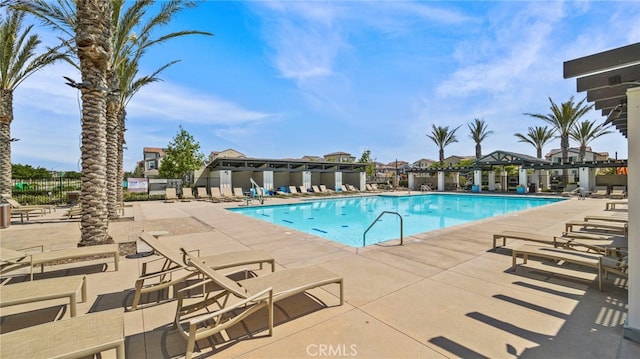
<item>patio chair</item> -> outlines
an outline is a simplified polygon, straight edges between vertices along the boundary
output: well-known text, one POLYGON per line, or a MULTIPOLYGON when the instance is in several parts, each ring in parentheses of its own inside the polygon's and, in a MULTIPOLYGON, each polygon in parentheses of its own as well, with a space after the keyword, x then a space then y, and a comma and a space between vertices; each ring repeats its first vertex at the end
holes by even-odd
MULTIPOLYGON (((6 195, 2 195, 3 200, 9 204, 11 208, 11 215, 19 215, 22 224, 24 221, 24 216, 28 220, 30 220, 30 215, 45 215, 47 209, 43 206, 28 206, 22 205, 14 199, 6 195)), ((49 213, 51 210, 49 207, 49 213)))
POLYGON ((293 195, 298 195, 299 193, 296 187, 297 186, 289 186, 289 192, 293 195))
POLYGON ((326 193, 331 194, 335 192, 335 191, 327 189, 326 185, 321 184, 319 187, 321 192, 324 193, 326 193))
POLYGON ((183 187, 181 201, 184 202, 190 202, 191 200, 195 200, 192 189, 191 187, 183 187))
POLYGON ((225 186, 224 186, 220 189, 222 197, 224 201, 236 201, 241 200, 233 194, 231 187, 225 186))
POLYGON ((501 238, 503 241, 502 247, 506 245, 506 239, 508 238, 551 245, 551 246, 596 253, 604 255, 608 255, 619 252, 623 248, 628 248, 627 240, 619 237, 606 239, 596 239, 576 238, 549 236, 531 232, 509 231, 504 231, 493 235, 493 248, 496 249, 496 240, 501 238))
POLYGON ((584 217, 584 221, 598 221, 611 222, 624 223, 628 223, 628 216, 610 216, 592 215, 588 215, 584 217))
POLYGON ((574 251, 561 248, 537 246, 523 245, 524 246, 512 249, 512 270, 516 272, 517 262, 517 257, 522 256, 524 265, 526 264, 529 256, 550 259, 556 261, 561 261, 596 269, 597 273, 599 290, 602 291, 602 275, 611 272, 626 278, 629 278, 626 272, 627 264, 627 257, 617 258, 619 257, 606 257, 601 255, 574 251))
POLYGON ((197 199, 200 201, 209 200, 211 199, 211 197, 207 192, 207 188, 205 187, 197 187, 196 190, 197 195, 197 199))
POLYGON ((0 248, 0 274, 7 273, 25 267, 29 267, 30 271, 30 279, 33 280, 33 267, 39 265, 41 269, 41 273, 44 272, 44 264, 61 260, 88 257, 92 257, 100 255, 108 255, 113 257, 115 270, 118 271, 119 267, 119 248, 118 244, 106 244, 102 245, 69 248, 51 251, 43 251, 43 246, 31 247, 18 250, 13 250, 4 248, 0 248), (39 248, 40 252, 30 253, 23 250, 39 248))
MULTIPOLYGON (((139 234, 139 238, 153 249, 157 254, 161 256, 162 266, 154 266, 161 269, 151 269, 152 263, 158 261, 157 259, 142 263, 141 273, 135 284, 135 294, 130 311, 136 310, 139 304, 142 293, 143 294, 171 288, 176 284, 181 283, 198 274, 197 272, 186 266, 186 260, 180 255, 180 251, 169 248, 164 243, 146 231, 139 234), (182 271, 181 275, 174 278, 172 273, 182 271)), ((247 250, 229 252, 203 257, 198 257, 198 260, 215 269, 224 269, 232 267, 259 264, 261 269, 264 263, 270 264, 273 272, 275 269, 275 261, 273 257, 263 251, 247 250)))
POLYGON ((628 200, 619 200, 615 201, 610 201, 606 202, 605 206, 605 210, 607 211, 611 210, 615 210, 617 205, 627 205, 628 207, 628 200))
POLYGON ((102 352, 115 349, 116 359, 125 359, 124 325, 122 309, 112 309, 30 327, 6 333, 0 334, 0 354, 5 358, 80 358, 94 355, 102 352))
POLYGON ((245 200, 247 196, 244 192, 242 188, 243 187, 235 187, 233 188, 233 192, 234 198, 235 198, 241 201, 243 201, 245 200))
POLYGON ((626 187, 624 186, 613 186, 611 191, 609 194, 609 198, 612 199, 622 199, 626 198, 626 187))
POLYGON ((591 192, 590 197, 595 198, 603 198, 608 195, 607 191, 608 192, 607 186, 595 186, 594 191, 591 192))
POLYGON ((565 223, 565 232, 573 232, 573 228, 575 227, 590 228, 597 231, 607 231, 621 234, 627 236, 628 232, 628 224, 626 223, 621 224, 613 223, 606 223, 595 221, 570 221, 565 223))
POLYGON ((273 303, 291 296, 303 293, 311 289, 331 284, 338 284, 340 288, 340 305, 344 303, 343 284, 343 278, 319 266, 311 266, 284 270, 257 277, 235 281, 214 270, 181 248, 190 265, 203 275, 205 280, 179 291, 175 322, 179 332, 187 341, 186 358, 192 357, 196 341, 212 336, 240 322, 253 313, 266 307, 268 314, 268 325, 269 337, 273 332, 273 303), (205 292, 205 296, 195 303, 187 303, 189 292, 198 288, 206 289, 212 283, 217 285, 221 289, 214 292, 205 292), (231 295, 241 300, 233 304, 228 300, 231 295), (206 309, 207 313, 200 315, 192 314, 201 309, 206 309), (208 309, 213 305, 219 308, 208 309))
POLYGON ((70 207, 65 214, 65 216, 67 219, 71 219, 74 217, 83 215, 82 214, 82 207, 79 205, 75 205, 71 207, 70 207))
POLYGON ((176 201, 179 200, 178 195, 177 197, 176 189, 174 188, 166 188, 165 191, 165 203, 171 203, 176 201))
POLYGON ((212 201, 213 202, 222 202, 226 200, 222 195, 221 191, 219 187, 210 187, 210 193, 212 201))
POLYGON ((565 197, 569 197, 573 195, 577 195, 578 194, 577 189, 578 191, 578 186, 575 184, 568 184, 564 189, 564 190, 565 191, 561 192, 561 196, 565 197))
POLYGON ((0 308, 16 305, 62 298, 66 298, 69 300, 70 316, 75 318, 77 311, 77 293, 81 292, 81 301, 85 302, 87 298, 86 280, 86 276, 81 275, 79 276, 72 276, 52 278, 35 281, 24 282, 2 286, 2 290, 0 290, 0 308))

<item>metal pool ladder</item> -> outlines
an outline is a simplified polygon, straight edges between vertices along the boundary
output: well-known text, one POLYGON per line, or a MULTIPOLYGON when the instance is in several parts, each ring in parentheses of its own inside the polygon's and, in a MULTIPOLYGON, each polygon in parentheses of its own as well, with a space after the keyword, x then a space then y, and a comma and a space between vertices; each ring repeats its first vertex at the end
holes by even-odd
POLYGON ((403 219, 401 215, 397 212, 391 211, 382 211, 376 218, 363 233, 363 247, 365 247, 366 243, 366 235, 368 231, 372 228, 383 215, 388 214, 394 214, 398 216, 400 220, 400 245, 403 245, 403 219))

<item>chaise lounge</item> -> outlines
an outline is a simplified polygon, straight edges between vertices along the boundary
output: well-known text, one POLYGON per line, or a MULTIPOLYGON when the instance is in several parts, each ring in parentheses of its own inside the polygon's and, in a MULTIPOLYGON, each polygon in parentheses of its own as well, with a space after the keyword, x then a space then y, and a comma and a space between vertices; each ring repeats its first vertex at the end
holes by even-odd
POLYGON ((25 267, 30 267, 30 279, 33 280, 33 267, 39 265, 41 268, 41 273, 44 272, 44 264, 61 260, 104 255, 113 256, 115 271, 119 270, 119 248, 118 244, 105 244, 103 245, 76 247, 51 251, 43 251, 43 246, 31 247, 34 248, 40 248, 40 252, 31 253, 21 251, 32 248, 27 248, 20 250, 14 250, 3 248, 0 249, 0 274, 2 274, 25 267))
POLYGON ((116 359, 125 359, 124 324, 122 309, 113 309, 29 327, 0 335, 0 353, 3 358, 78 358, 89 357, 102 352, 115 349, 116 359))
POLYGON ((308 290, 330 284, 338 284, 340 288, 340 305, 344 303, 343 278, 321 267, 314 266, 283 270, 258 277, 235 281, 214 270, 182 248, 181 249, 189 264, 204 276, 205 280, 179 291, 175 320, 175 324, 179 332, 187 341, 186 358, 192 358, 196 341, 215 335, 240 322, 250 315, 266 307, 268 312, 268 325, 269 337, 273 332, 273 303, 291 296, 302 293, 308 290), (195 303, 188 304, 187 300, 190 291, 207 288, 211 283, 215 284, 221 289, 215 293, 206 292, 204 298, 195 303), (190 315, 206 307, 207 313, 200 315, 190 315), (228 300, 231 295, 241 300, 232 304, 228 300), (212 304, 217 304, 218 309, 208 309, 212 304))
POLYGON ((599 290, 602 291, 602 275, 608 276, 608 273, 611 272, 623 277, 628 278, 626 271, 627 265, 627 257, 620 258, 614 257, 607 257, 600 255, 574 251, 560 248, 539 246, 523 245, 524 246, 512 249, 512 269, 515 273, 517 265, 517 257, 522 256, 524 265, 526 264, 529 256, 550 259, 556 261, 562 261, 587 267, 597 269, 598 285, 599 290))
MULTIPOLYGON (((163 258, 159 259, 163 262, 159 269, 155 270, 150 269, 150 264, 158 259, 143 263, 142 264, 141 274, 135 283, 135 294, 130 311, 136 310, 140 302, 141 295, 143 294, 157 291, 172 287, 176 284, 181 283, 199 273, 186 266, 185 258, 181 256, 179 251, 171 249, 148 232, 143 232, 139 234, 139 239, 146 243, 158 254, 163 258), (178 271, 187 272, 175 278, 173 277, 173 273, 178 271)), ((244 250, 240 251, 230 252, 203 257, 198 257, 198 260, 215 269, 224 269, 232 267, 259 264, 261 269, 264 263, 270 264, 272 272, 275 270, 275 261, 273 257, 263 251, 249 250, 244 250)))

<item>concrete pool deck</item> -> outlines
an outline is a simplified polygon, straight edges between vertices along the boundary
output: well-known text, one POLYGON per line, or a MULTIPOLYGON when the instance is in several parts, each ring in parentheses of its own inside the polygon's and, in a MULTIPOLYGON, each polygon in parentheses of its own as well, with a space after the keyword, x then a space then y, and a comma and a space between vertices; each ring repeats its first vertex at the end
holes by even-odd
MULTIPOLYGON (((197 348, 203 357, 266 358, 356 357, 367 358, 516 358, 636 358, 640 357, 640 344, 621 338, 627 305, 626 280, 611 274, 604 283, 603 292, 598 291, 594 271, 573 266, 560 268, 535 259, 511 272, 511 252, 505 248, 492 251, 492 234, 504 230, 519 230, 559 236, 566 221, 580 219, 589 214, 616 215, 616 211, 604 211, 606 199, 589 199, 582 201, 573 198, 566 201, 405 238, 405 246, 396 246, 394 241, 359 250, 224 210, 239 203, 179 202, 139 202, 125 208, 125 214, 136 220, 111 223, 109 231, 116 242, 132 242, 141 230, 170 232, 160 238, 172 247, 199 248, 202 255, 245 249, 259 249, 269 252, 277 261, 277 270, 317 264, 344 277, 346 303, 338 307, 337 286, 309 291, 313 296, 298 295, 276 304, 275 330, 272 337, 266 337, 264 316, 257 313, 243 325, 230 328, 227 337, 215 337, 216 348, 212 350, 210 341, 200 342, 197 348)), ((132 300, 134 283, 142 263, 154 258, 122 258, 117 273, 110 264, 105 272, 102 260, 48 267, 42 277, 87 273, 88 301, 78 304, 78 314, 125 307, 132 300)), ((186 343, 171 326, 176 306, 176 301, 167 301, 124 314, 127 358, 183 357, 186 343)), ((47 249, 74 247, 80 238, 79 222, 60 219, 64 210, 23 223, 14 220, 9 228, 0 230, 2 247, 16 249, 44 243, 47 249)), ((59 316, 62 301, 2 308, 2 327, 4 331, 50 321, 59 316)), ((268 199, 267 204, 286 203, 306 198, 268 199)), ((115 357, 114 353, 106 352, 103 357, 115 357)))

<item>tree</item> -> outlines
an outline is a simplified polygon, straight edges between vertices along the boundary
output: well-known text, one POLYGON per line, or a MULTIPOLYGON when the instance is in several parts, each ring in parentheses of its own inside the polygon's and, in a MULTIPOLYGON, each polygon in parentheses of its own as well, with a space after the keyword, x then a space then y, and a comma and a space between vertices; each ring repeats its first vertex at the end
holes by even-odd
POLYGON ((45 168, 41 167, 34 168, 33 166, 29 165, 16 164, 12 164, 12 179, 46 179, 51 178, 51 172, 45 168))
POLYGON ((107 130, 106 111, 106 98, 108 90, 107 74, 110 70, 110 60, 112 55, 111 32, 111 2, 107 0, 77 0, 76 4, 77 8, 77 19, 75 31, 75 41, 82 78, 82 85, 78 86, 81 92, 82 106, 82 138, 81 142, 82 182, 80 202, 82 207, 81 228, 81 238, 79 246, 113 243, 113 239, 107 234, 108 224, 106 170, 107 165, 106 146, 106 134, 107 130))
POLYGON ((37 34, 30 35, 33 26, 28 26, 23 30, 24 13, 9 8, 5 14, 0 20, 0 135, 0 193, 11 194, 12 190, 11 181, 12 177, 11 152, 11 144, 12 140, 10 127, 13 120, 13 92, 24 80, 37 71, 63 58, 66 54, 58 52, 59 48, 50 48, 41 54, 36 56, 37 48, 41 42, 37 34))
MULTIPOLYGON (((159 28, 167 25, 176 14, 185 9, 196 6, 196 1, 178 0, 163 2, 159 11, 152 16, 148 14, 149 9, 155 5, 155 0, 140 0, 133 2, 122 0, 111 0, 113 10, 111 19, 112 47, 111 68, 107 75, 110 90, 107 97, 107 127, 113 130, 107 132, 107 151, 108 214, 109 218, 117 217, 117 203, 122 201, 123 148, 125 141, 126 106, 131 99, 142 87, 159 80, 158 74, 178 61, 172 61, 162 66, 151 75, 138 77, 138 63, 148 48, 174 38, 192 34, 213 35, 207 32, 188 30, 159 34, 159 28)), ((63 43, 73 49, 75 45, 73 39, 73 32, 76 20, 76 10, 73 2, 69 0, 57 0, 55 3, 49 0, 18 0, 19 7, 35 15, 51 27, 65 34, 69 39, 63 39, 63 43)))
POLYGON ((537 158, 542 158, 543 147, 553 138, 556 129, 550 129, 547 127, 535 126, 537 127, 529 127, 526 135, 519 133, 513 134, 520 139, 518 142, 523 142, 528 143, 535 147, 536 153, 537 158))
POLYGON ((373 177, 375 174, 375 162, 372 160, 371 155, 371 151, 366 149, 365 149, 362 154, 359 160, 358 159, 358 163, 363 163, 367 164, 365 168, 366 174, 369 177, 373 177))
POLYGON ((476 143, 475 149, 475 153, 476 159, 480 159, 482 157, 481 150, 481 142, 485 140, 487 136, 493 133, 493 131, 489 131, 487 126, 484 120, 476 119, 471 123, 467 125, 470 131, 470 138, 476 143))
POLYGON ((607 129, 604 125, 605 124, 595 125, 595 121, 586 120, 576 124, 570 131, 570 137, 574 140, 579 143, 579 161, 582 162, 585 156, 588 143, 602 136, 613 132, 607 129))
MULTIPOLYGON (((584 99, 575 104, 573 95, 568 101, 563 103, 559 107, 550 97, 549 99, 551 106, 551 113, 546 115, 540 114, 524 113, 526 115, 540 119, 548 123, 554 127, 558 134, 561 140, 562 162, 566 163, 568 159, 569 141, 569 136, 571 129, 577 122, 582 117, 594 106, 592 105, 582 105, 586 99, 584 99)), ((563 169, 563 183, 568 183, 568 169, 563 169)))
POLYGON ((159 175, 164 178, 180 178, 186 181, 186 177, 190 171, 196 170, 202 167, 205 158, 204 154, 200 152, 200 144, 185 130, 179 125, 179 130, 173 141, 168 144, 165 155, 162 159, 159 170, 159 175))
POLYGON ((444 148, 450 144, 458 141, 455 135, 456 131, 461 127, 459 126, 454 129, 450 131, 448 126, 442 127, 432 124, 432 130, 431 134, 427 134, 427 137, 431 139, 439 148, 439 161, 441 166, 445 165, 444 164, 444 148))

